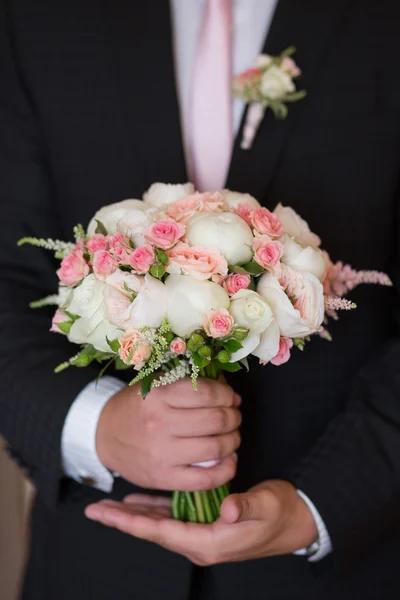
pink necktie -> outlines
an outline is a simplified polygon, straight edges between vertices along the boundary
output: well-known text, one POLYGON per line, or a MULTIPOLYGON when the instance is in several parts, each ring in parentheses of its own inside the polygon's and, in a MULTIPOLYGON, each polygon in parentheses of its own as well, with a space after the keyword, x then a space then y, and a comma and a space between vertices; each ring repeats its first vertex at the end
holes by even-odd
POLYGON ((207 0, 198 43, 191 89, 191 98, 189 119, 190 128, 191 177, 198 191, 218 190, 224 186, 229 166, 232 147, 231 96, 231 19, 232 13, 231 0, 207 0))

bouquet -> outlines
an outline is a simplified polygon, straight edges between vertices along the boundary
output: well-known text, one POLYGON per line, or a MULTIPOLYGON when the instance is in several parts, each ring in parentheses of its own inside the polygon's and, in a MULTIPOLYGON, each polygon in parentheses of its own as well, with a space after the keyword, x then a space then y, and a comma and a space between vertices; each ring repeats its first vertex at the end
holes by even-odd
MULTIPOLYGON (((52 320, 51 331, 63 335, 81 348, 68 361, 56 367, 57 373, 70 366, 85 367, 95 361, 103 364, 99 377, 113 364, 118 369, 135 369, 131 384, 140 383, 140 394, 145 398, 154 387, 164 386, 190 376, 196 389, 198 377, 218 378, 224 371, 232 372, 249 368, 249 357, 256 357, 261 364, 281 365, 288 361, 294 348, 302 350, 314 334, 330 339, 326 325, 328 317, 336 319, 338 310, 355 308, 355 304, 343 297, 359 283, 392 284, 386 274, 374 271, 355 271, 350 266, 331 262, 328 253, 320 248, 321 240, 295 211, 279 204, 272 213, 252 196, 227 190, 203 193, 196 192, 192 184, 178 185, 154 183, 140 200, 127 200, 101 208, 85 230, 80 224, 74 228, 75 243, 49 239, 25 238, 19 241, 52 250, 60 260, 58 293, 32 303, 32 307, 55 305, 57 309, 52 320)), ((227 485, 214 490, 172 493, 172 511, 175 518, 203 523, 218 519, 221 503, 229 492, 227 485)))

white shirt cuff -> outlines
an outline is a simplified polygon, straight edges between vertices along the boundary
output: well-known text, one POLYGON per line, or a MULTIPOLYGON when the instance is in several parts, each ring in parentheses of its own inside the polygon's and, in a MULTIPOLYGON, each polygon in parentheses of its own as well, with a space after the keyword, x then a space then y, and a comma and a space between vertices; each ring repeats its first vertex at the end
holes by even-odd
MULTIPOLYGON (((318 539, 316 543, 316 551, 311 555, 307 557, 310 562, 316 562, 322 559, 332 551, 332 545, 330 537, 324 522, 321 516, 315 506, 308 497, 301 490, 297 490, 298 495, 300 496, 307 505, 313 516, 318 530, 318 539)), ((303 555, 307 556, 309 553, 309 548, 303 548, 293 553, 296 555, 303 555)))
POLYGON ((125 384, 117 378, 106 376, 90 383, 78 394, 67 415, 62 434, 61 447, 63 472, 69 477, 81 483, 89 483, 94 488, 110 493, 113 487, 114 478, 110 471, 101 463, 96 450, 96 433, 100 415, 105 405, 112 396, 123 388, 125 384))

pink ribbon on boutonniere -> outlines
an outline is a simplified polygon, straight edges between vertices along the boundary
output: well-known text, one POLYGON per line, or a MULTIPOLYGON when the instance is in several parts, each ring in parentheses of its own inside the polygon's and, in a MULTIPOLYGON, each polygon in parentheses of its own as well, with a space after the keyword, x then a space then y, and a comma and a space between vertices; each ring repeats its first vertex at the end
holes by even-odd
POLYGON ((276 119, 282 119, 286 118, 288 111, 286 104, 290 102, 295 102, 304 98, 306 94, 306 90, 297 90, 294 80, 301 75, 301 71, 291 56, 295 51, 295 47, 290 47, 276 57, 265 54, 258 55, 254 68, 249 69, 234 77, 232 84, 232 94, 249 104, 241 144, 241 149, 250 149, 267 108, 271 109, 276 119))

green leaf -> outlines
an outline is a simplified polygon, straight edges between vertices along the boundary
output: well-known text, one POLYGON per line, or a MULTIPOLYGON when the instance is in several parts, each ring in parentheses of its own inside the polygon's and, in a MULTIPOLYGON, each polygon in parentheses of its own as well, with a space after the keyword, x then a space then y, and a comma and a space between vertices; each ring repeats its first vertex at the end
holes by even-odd
POLYGON ((201 357, 198 353, 199 352, 193 352, 192 355, 193 361, 195 365, 201 369, 207 367, 210 362, 210 358, 205 357, 201 357))
POLYGON ((239 370, 242 368, 239 362, 226 363, 222 363, 216 359, 215 364, 219 369, 229 372, 235 372, 239 370))
POLYGON ((304 98, 307 94, 306 90, 299 90, 297 91, 286 95, 284 99, 285 102, 295 102, 300 100, 304 98))
POLYGON ((73 321, 79 320, 80 316, 70 312, 65 309, 62 309, 62 312, 67 316, 73 321))
POLYGON ((154 381, 155 373, 153 372, 141 380, 140 391, 141 396, 142 394, 142 396, 144 400, 151 390, 153 379, 154 381))
POLYGON ((229 271, 233 273, 240 274, 247 274, 247 270, 241 266, 236 265, 234 266, 229 266, 229 271))
POLYGON ((97 224, 95 231, 96 234, 100 234, 107 235, 108 233, 106 228, 102 222, 97 219, 95 219, 95 220, 97 224))
POLYGON ((238 341, 237 340, 233 338, 223 342, 223 347, 227 350, 232 353, 236 352, 242 348, 243 348, 242 344, 238 341))
POLYGON ((168 256, 164 250, 157 248, 156 251, 157 260, 164 266, 167 265, 167 264, 169 260, 168 256))
POLYGON ((247 372, 249 371, 249 365, 248 360, 246 357, 244 358, 239 361, 241 365, 243 365, 247 372))
POLYGON ((109 346, 114 352, 118 352, 119 348, 120 348, 120 344, 117 338, 114 338, 116 339, 110 341, 106 336, 106 340, 109 346))
POLYGON ((115 360, 115 366, 116 370, 122 370, 131 369, 133 365, 129 365, 125 363, 118 357, 115 360))
POLYGON ((286 57, 292 56, 296 51, 296 47, 295 46, 291 46, 287 48, 278 56, 282 59, 286 57))
POLYGON ((114 357, 112 357, 104 366, 100 371, 98 376, 96 379, 96 386, 99 380, 104 374, 114 361, 114 357))
POLYGON ((247 263, 243 265, 243 266, 247 273, 249 273, 253 275, 257 275, 262 273, 266 270, 254 261, 251 261, 247 263))
POLYGON ((60 330, 62 332, 67 335, 68 335, 73 324, 73 321, 64 321, 62 322, 56 324, 56 325, 60 330))

